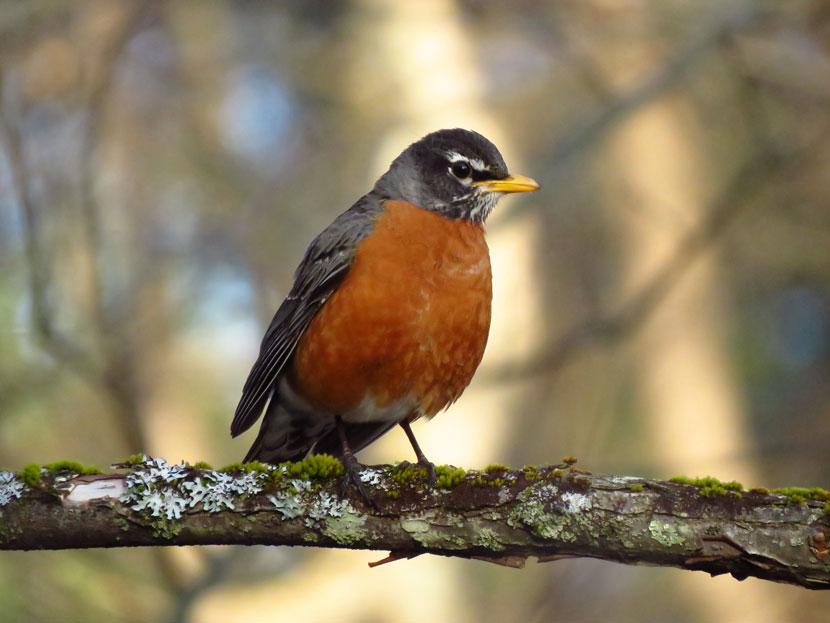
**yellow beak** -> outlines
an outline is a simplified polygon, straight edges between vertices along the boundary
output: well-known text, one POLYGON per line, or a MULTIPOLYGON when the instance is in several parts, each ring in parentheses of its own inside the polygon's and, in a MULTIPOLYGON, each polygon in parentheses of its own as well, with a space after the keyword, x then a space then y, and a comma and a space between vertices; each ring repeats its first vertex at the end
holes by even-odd
POLYGON ((541 187, 536 181, 531 178, 519 175, 509 176, 503 179, 495 179, 476 182, 472 185, 482 188, 486 192, 516 193, 525 192, 532 192, 537 190, 541 187))

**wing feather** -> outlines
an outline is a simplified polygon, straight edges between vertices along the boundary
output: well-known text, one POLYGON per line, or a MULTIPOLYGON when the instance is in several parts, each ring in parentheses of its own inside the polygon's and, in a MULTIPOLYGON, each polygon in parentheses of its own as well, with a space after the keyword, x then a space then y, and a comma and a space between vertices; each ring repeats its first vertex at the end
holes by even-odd
POLYGON ((348 274, 358 244, 371 231, 375 215, 382 209, 380 200, 370 194, 364 197, 327 227, 311 244, 296 271, 294 284, 288 296, 279 307, 264 336, 258 357, 247 379, 231 425, 231 436, 237 436, 252 426, 259 418, 266 404, 271 397, 303 333, 329 297, 348 274))

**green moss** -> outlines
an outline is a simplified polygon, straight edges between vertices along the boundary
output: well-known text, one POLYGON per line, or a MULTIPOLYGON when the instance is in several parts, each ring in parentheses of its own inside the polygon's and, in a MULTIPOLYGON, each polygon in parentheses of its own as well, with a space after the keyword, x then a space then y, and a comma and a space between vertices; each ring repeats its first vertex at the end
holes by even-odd
POLYGON ((523 474, 526 481, 530 482, 534 482, 539 479, 540 475, 537 466, 533 465, 525 465, 522 469, 523 474))
POLYGON ((253 461, 242 464, 243 471, 254 473, 268 474, 271 471, 270 466, 264 463, 257 461, 253 461))
POLYGON ((418 483, 426 482, 428 477, 427 469, 418 465, 413 465, 405 463, 394 466, 389 474, 390 479, 400 486, 409 486, 418 483))
POLYGON ((571 466, 577 463, 577 458, 569 455, 562 458, 562 462, 567 466, 571 466))
POLYGON ((444 489, 453 489, 463 482, 467 474, 465 469, 447 465, 436 466, 436 487, 444 489))
POLYGON ((566 474, 565 470, 564 470, 560 468, 556 468, 552 470, 551 475, 554 479, 563 479, 566 474))
POLYGON ((782 495, 786 496, 788 504, 801 504, 809 500, 816 501, 824 501, 830 504, 830 492, 820 487, 812 487, 808 488, 802 487, 785 487, 781 488, 772 489, 771 493, 782 495))
POLYGON ((394 490, 394 489, 386 492, 387 497, 391 499, 395 499, 395 500, 399 499, 401 494, 399 490, 394 490))
POLYGON ((485 473, 478 473, 471 483, 473 486, 499 488, 505 484, 505 479, 500 477, 492 477, 485 473))
POLYGON ((346 472, 340 460, 330 455, 324 454, 318 454, 316 455, 311 455, 298 462, 291 462, 280 464, 286 468, 287 475, 292 478, 297 478, 305 480, 322 480, 336 478, 341 476, 346 472))
POLYGON ((829 501, 824 504, 823 509, 824 514, 830 515, 830 501, 829 501))
POLYGON ((44 465, 43 467, 49 472, 55 473, 58 472, 70 472, 82 475, 91 475, 104 473, 99 468, 93 465, 84 465, 76 461, 63 460, 44 465))
POLYGON ((206 470, 211 470, 212 468, 211 464, 205 461, 199 461, 192 465, 193 469, 206 470))
MULTIPOLYGON (((669 481, 684 485, 691 485, 699 488, 701 494, 710 497, 722 495, 734 495, 739 497, 744 489, 741 483, 733 481, 723 482, 710 476, 703 478, 689 478, 685 476, 676 476, 669 481)), ((764 494, 773 493, 787 497, 787 504, 802 504, 810 500, 818 502, 830 502, 830 491, 817 487, 781 487, 777 489, 766 489, 761 486, 750 490, 750 493, 757 493, 764 494)))
MULTIPOLYGON (((259 473, 266 474, 272 471, 268 464, 257 461, 253 461, 245 463, 237 462, 229 464, 219 468, 219 472, 227 473, 240 472, 259 473)), ((210 467, 207 463, 203 463, 208 467, 199 467, 200 464, 193 465, 194 467, 204 469, 210 469, 210 467)))
POLYGON ((42 485, 41 466, 33 463, 26 466, 19 474, 20 479, 27 485, 34 488, 40 487, 42 485))
POLYGON ((510 467, 500 464, 490 464, 485 468, 484 473, 489 475, 496 474, 502 474, 510 471, 510 467))
POLYGON ((142 453, 139 453, 128 456, 122 463, 127 466, 136 466, 141 464, 148 458, 142 453))
POLYGON ((644 491, 644 486, 640 483, 635 483, 628 486, 629 490, 636 493, 640 493, 644 491))
POLYGON ((684 476, 677 476, 670 479, 670 482, 698 487, 702 496, 711 497, 730 495, 740 497, 744 489, 742 485, 736 481, 721 481, 713 477, 708 476, 700 478, 691 478, 684 476))

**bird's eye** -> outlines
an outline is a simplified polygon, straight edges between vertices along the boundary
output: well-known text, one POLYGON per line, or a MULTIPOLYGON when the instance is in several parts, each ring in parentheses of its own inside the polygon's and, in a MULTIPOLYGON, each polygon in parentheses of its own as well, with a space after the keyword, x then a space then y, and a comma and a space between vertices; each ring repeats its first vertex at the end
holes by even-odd
POLYGON ((450 168, 453 175, 460 179, 465 179, 470 177, 471 173, 471 167, 467 162, 459 161, 452 164, 450 168))

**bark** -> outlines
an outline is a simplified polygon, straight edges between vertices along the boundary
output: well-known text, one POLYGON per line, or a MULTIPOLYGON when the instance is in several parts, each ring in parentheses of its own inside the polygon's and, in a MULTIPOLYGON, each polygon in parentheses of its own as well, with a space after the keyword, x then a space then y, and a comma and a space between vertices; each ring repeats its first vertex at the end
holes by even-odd
POLYGON ((29 468, 20 476, 0 471, 0 549, 13 550, 220 544, 258 544, 389 550, 392 560, 427 553, 485 560, 518 567, 531 555, 543 561, 572 557, 589 557, 631 564, 648 564, 777 581, 815 589, 830 589, 830 493, 820 489, 757 490, 745 491, 737 484, 709 480, 688 484, 631 477, 593 475, 566 465, 509 470, 495 465, 482 472, 439 466, 436 486, 427 486, 418 467, 366 466, 360 474, 372 503, 367 503, 353 485, 347 485, 339 463, 327 457, 313 457, 301 463, 281 466, 246 465, 226 472, 165 463, 162 459, 146 459, 108 474, 80 475, 76 472, 29 468))

